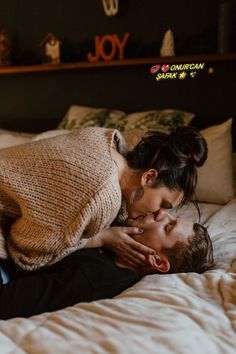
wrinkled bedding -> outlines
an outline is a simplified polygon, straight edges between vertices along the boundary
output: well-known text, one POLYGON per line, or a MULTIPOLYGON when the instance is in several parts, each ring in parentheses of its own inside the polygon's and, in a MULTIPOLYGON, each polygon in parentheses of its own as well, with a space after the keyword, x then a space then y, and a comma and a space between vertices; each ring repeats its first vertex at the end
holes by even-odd
MULTIPOLYGON (((195 273, 166 275, 150 275, 145 277, 138 283, 113 299, 80 304, 52 313, 46 313, 26 319, 19 318, 6 321, 0 321, 0 353, 53 353, 84 353, 88 354, 97 353, 132 353, 137 354, 156 353, 167 354, 171 353, 186 354, 232 354, 236 352, 236 198, 224 206, 205 204, 201 204, 202 217, 201 222, 207 226, 212 237, 217 268, 200 275, 195 273)), ((181 210, 180 214, 197 220, 197 215, 193 207, 189 207, 181 210)))

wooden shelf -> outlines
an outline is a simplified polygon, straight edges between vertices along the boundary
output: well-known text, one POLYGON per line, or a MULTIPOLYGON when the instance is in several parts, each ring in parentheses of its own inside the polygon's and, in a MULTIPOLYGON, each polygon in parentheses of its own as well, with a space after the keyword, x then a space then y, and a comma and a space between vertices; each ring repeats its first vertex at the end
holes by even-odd
POLYGON ((12 66, 0 67, 0 75, 23 74, 38 72, 56 71, 65 70, 75 70, 91 68, 110 67, 124 66, 147 65, 179 63, 198 62, 217 62, 232 61, 236 60, 236 53, 229 54, 224 54, 190 55, 184 56, 162 57, 155 57, 139 58, 119 60, 107 61, 100 61, 95 63, 85 62, 66 63, 54 64, 31 65, 23 66, 12 66))

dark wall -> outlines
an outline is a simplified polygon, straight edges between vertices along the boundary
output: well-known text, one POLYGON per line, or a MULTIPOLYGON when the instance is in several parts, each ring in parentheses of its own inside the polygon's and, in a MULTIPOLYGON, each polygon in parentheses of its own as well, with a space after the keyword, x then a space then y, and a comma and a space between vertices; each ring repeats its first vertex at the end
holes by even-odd
MULTIPOLYGON (((118 33, 121 37, 125 32, 130 32, 131 36, 125 51, 125 57, 158 56, 163 35, 167 29, 171 28, 175 37, 176 54, 217 53, 218 7, 220 0, 183 1, 135 0, 120 0, 120 13, 114 17, 107 17, 104 12, 101 1, 87 0, 36 1, 28 0, 0 0, 0 27, 8 33, 11 44, 11 59, 13 65, 36 64, 41 63, 40 42, 48 32, 52 32, 62 40, 62 62, 86 60, 87 51, 93 51, 93 37, 98 34, 118 33)), ((0 76, 0 126, 35 131, 53 128, 65 113, 71 104, 95 105, 121 109, 128 111, 155 108, 175 108, 188 109, 202 117, 201 124, 210 119, 211 114, 218 120, 226 118, 230 115, 236 115, 235 98, 236 85, 235 62, 227 62, 214 65, 214 75, 205 75, 200 80, 182 82, 178 81, 157 83, 149 77, 149 66, 102 69, 86 69, 80 70, 0 76)), ((230 51, 236 51, 235 22, 235 0, 232 1, 231 22, 230 51)))
MULTIPOLYGON (((191 53, 209 53, 217 51, 217 34, 218 8, 222 0, 202 0, 198 1, 188 0, 173 1, 169 0, 162 1, 158 0, 120 0, 120 10, 117 16, 109 17, 104 14, 101 0, 42 0, 38 1, 26 0, 0 0, 0 28, 4 28, 10 36, 12 47, 12 62, 18 64, 40 62, 40 42, 48 32, 52 32, 63 41, 63 61, 80 60, 85 58, 87 50, 92 48, 92 38, 97 34, 117 33, 121 35, 125 32, 131 32, 130 42, 127 51, 127 55, 137 54, 142 56, 151 54, 159 55, 159 46, 164 33, 169 27, 173 30, 176 41, 176 54, 191 53)), ((235 30, 235 0, 231 0, 231 10, 232 34, 235 30)), ((236 50, 235 37, 231 39, 231 51, 236 50)))

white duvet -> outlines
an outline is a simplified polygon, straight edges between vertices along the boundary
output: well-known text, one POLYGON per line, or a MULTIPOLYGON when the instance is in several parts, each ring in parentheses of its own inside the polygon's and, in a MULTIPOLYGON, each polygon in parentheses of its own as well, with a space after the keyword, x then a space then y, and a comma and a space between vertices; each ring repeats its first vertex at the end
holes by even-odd
MULTIPOLYGON (((0 353, 30 353, 34 354, 49 353, 56 354, 63 353, 104 353, 165 354, 169 353, 190 354, 236 354, 236 198, 225 206, 201 204, 202 214, 202 222, 207 225, 212 236, 216 260, 218 265, 217 269, 200 275, 194 273, 173 275, 158 275, 146 276, 138 283, 115 298, 96 302, 79 304, 53 313, 47 313, 27 319, 14 319, 6 321, 0 321, 0 353)), ((193 207, 180 212, 189 217, 196 217, 193 207)))

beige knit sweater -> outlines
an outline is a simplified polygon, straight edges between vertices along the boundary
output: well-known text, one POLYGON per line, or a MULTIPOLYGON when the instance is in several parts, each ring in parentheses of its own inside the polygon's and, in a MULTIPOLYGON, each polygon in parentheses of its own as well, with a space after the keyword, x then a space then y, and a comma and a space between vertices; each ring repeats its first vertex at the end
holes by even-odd
MULTIPOLYGON (((112 159, 111 152, 112 146, 116 145, 119 152, 125 146, 124 141, 119 131, 100 128, 87 128, 76 130, 68 134, 29 143, 19 146, 0 150, 0 218, 7 249, 11 258, 23 269, 32 270, 54 263, 70 253, 85 246, 87 239, 106 227, 114 220, 121 206, 121 192, 116 168, 112 159), (13 222, 10 229, 3 227, 6 217, 10 217, 13 222)), ((2 238, 2 251, 4 257, 2 238)))

